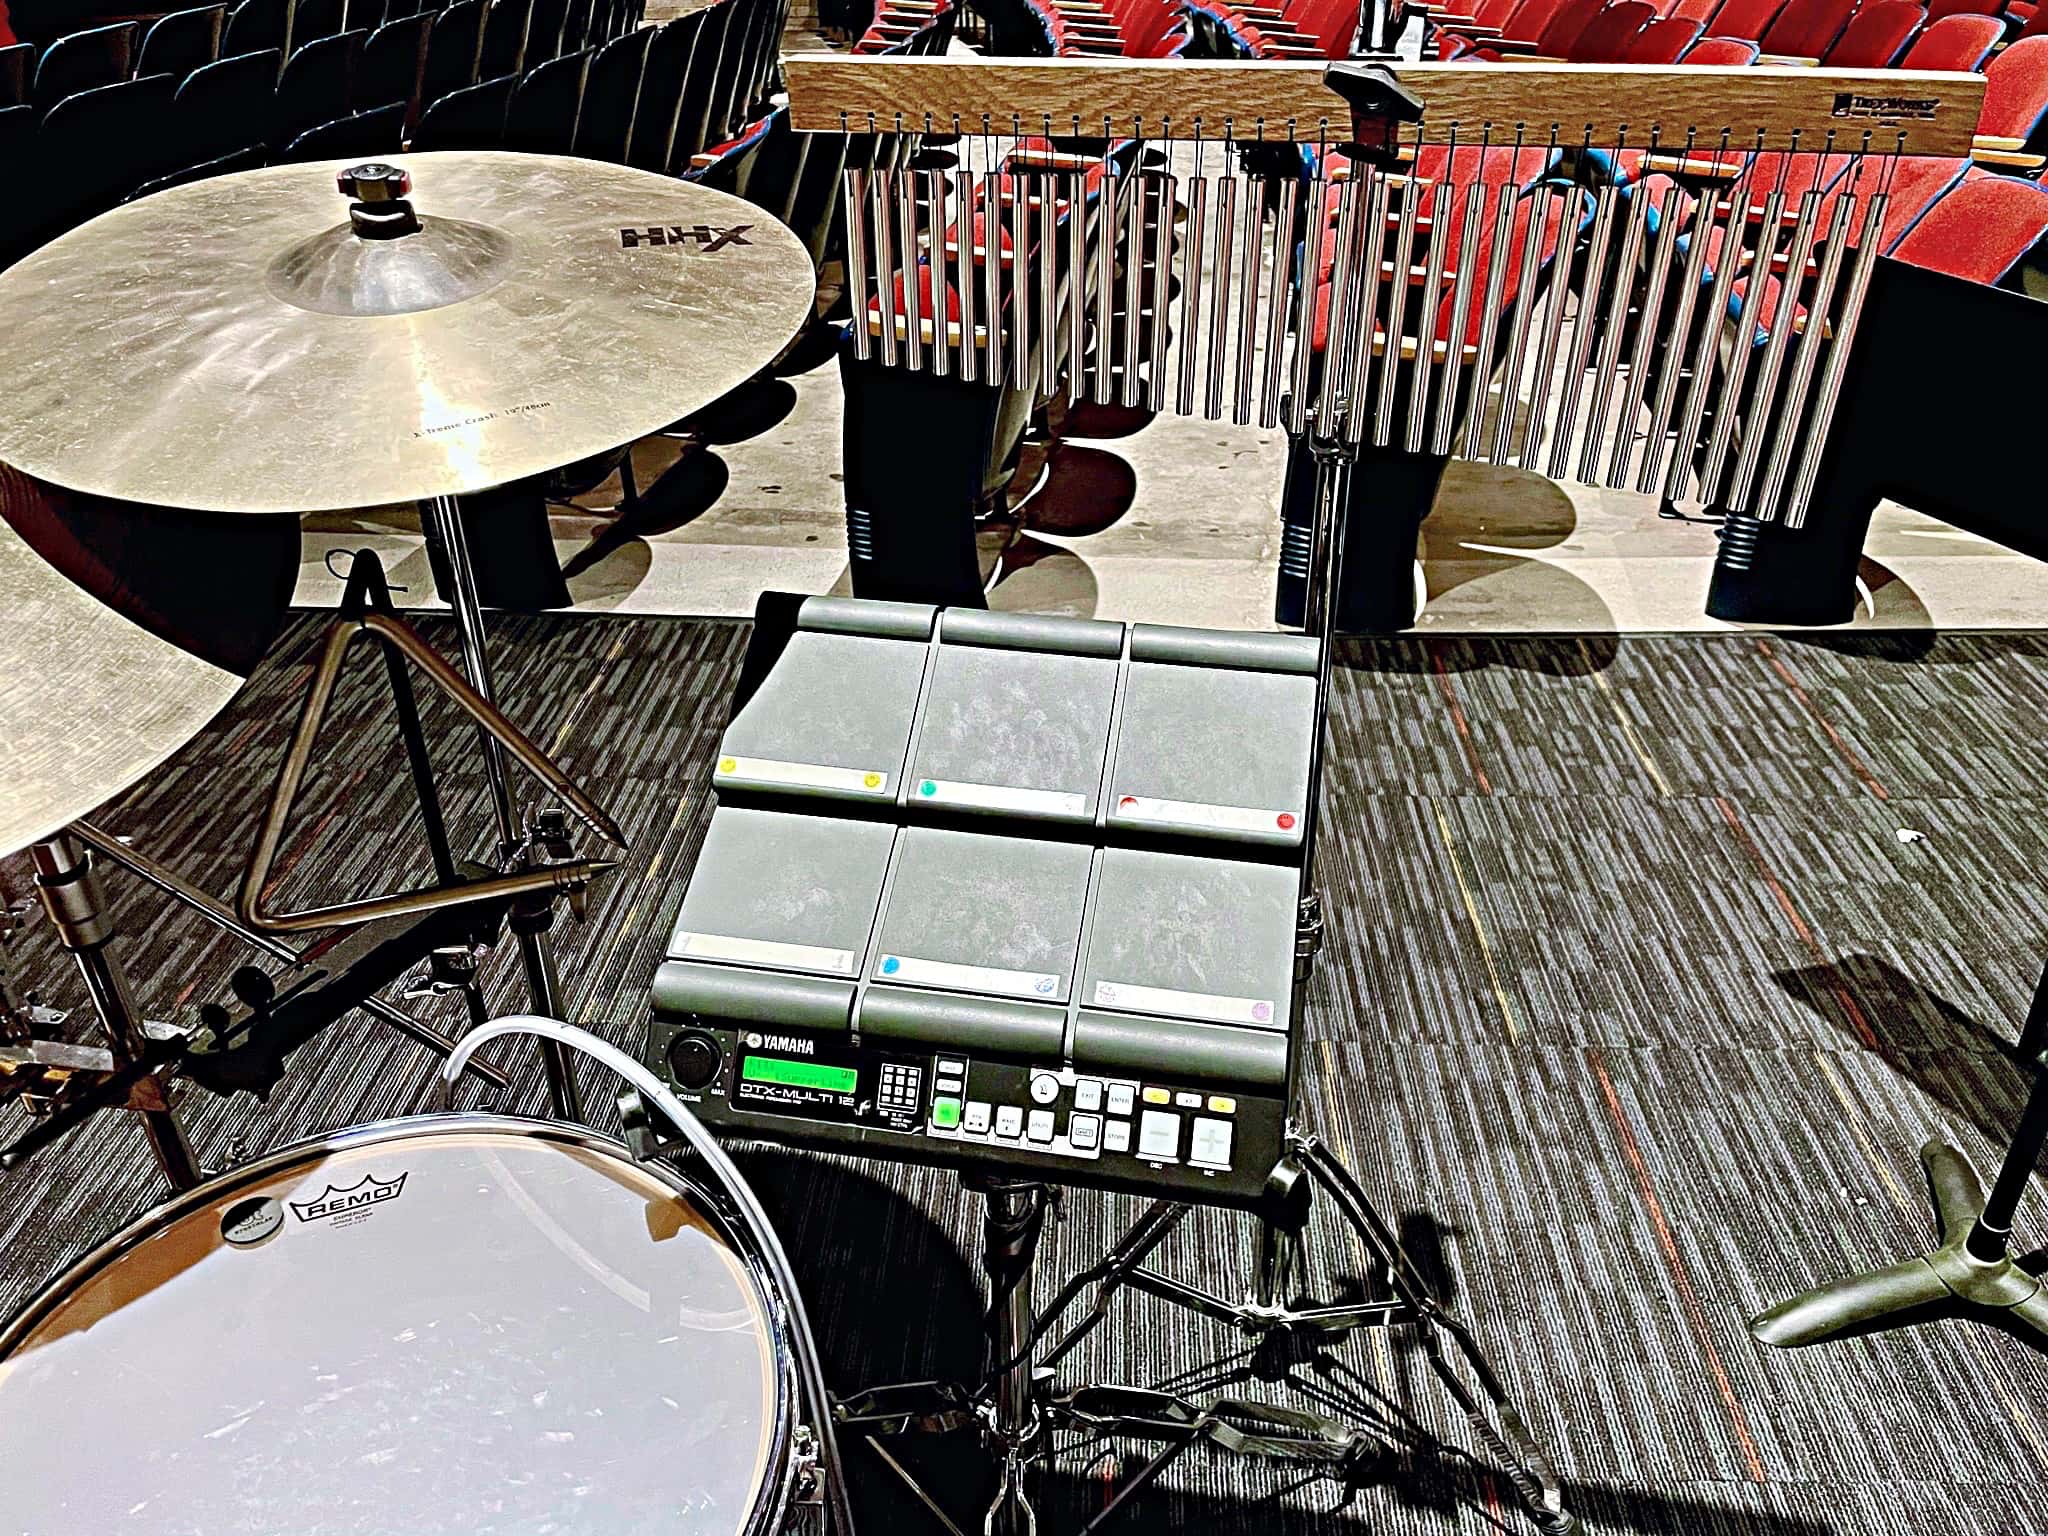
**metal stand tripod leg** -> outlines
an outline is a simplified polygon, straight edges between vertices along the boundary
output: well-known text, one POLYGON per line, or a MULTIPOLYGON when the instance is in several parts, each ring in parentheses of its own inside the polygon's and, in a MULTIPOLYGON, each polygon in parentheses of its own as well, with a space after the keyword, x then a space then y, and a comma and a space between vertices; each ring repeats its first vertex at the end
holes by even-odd
POLYGON ((992 1394, 987 1411, 985 1439, 997 1469, 997 1489, 984 1520, 985 1536, 1027 1536, 1037 1530, 1029 1483, 1042 1446, 1044 1427, 1034 1395, 1032 1352, 1035 1336, 1032 1282, 1048 1194, 1044 1186, 1021 1181, 991 1180, 979 1184, 984 1198, 983 1261, 991 1289, 988 1335, 992 1394))
MULTIPOLYGON (((127 977, 108 948, 116 932, 84 845, 67 831, 35 845, 31 850, 37 894, 63 947, 74 956, 118 1067, 140 1055, 145 1045, 142 1023, 127 977)), ((175 1190, 187 1190, 200 1183, 202 1175, 176 1115, 167 1102, 141 1110, 144 1129, 160 1167, 175 1190)))
POLYGON ((2007 1326, 2036 1348, 2048 1353, 2048 1292, 2041 1279, 2015 1262, 2008 1251, 2014 1218, 2048 1142, 2048 969, 2044 969, 2029 1010, 2018 1050, 2035 1075, 2029 1096, 1988 1198, 1960 1150, 1933 1140, 1920 1151, 1941 1233, 1941 1244, 1916 1258, 1831 1282, 1771 1308, 1750 1321, 1750 1331, 1763 1343, 1787 1347, 1815 1343, 1847 1333, 1866 1333, 1934 1316, 1966 1316, 2007 1326))
MULTIPOLYGON (((71 832, 98 854, 121 867, 240 942, 291 966, 302 962, 300 952, 276 938, 242 924, 235 912, 138 848, 126 846, 106 830, 87 820, 74 823, 71 832)), ((363 1011, 417 1043, 445 1057, 454 1050, 456 1042, 439 1029, 416 1018, 374 995, 361 1004, 363 1011)), ((502 1071, 472 1057, 466 1070, 500 1093, 510 1085, 502 1071)))
POLYGON ((1961 1152, 1943 1143, 1929 1140, 1920 1151, 1943 1241, 1929 1252, 1902 1262, 1831 1282, 1773 1307, 1751 1321, 1750 1330, 1760 1342, 1783 1347, 1813 1344, 1846 1334, 1871 1332, 1934 1316, 1965 1316, 2004 1324, 2040 1350, 2048 1351, 2048 1294, 2040 1278, 2020 1266, 2009 1254, 2009 1237, 2016 1209, 2048 1140, 2048 1073, 2037 1073, 2027 1105, 1988 1198, 1961 1152))
MULTIPOLYGON (((424 528, 441 550, 450 574, 450 607, 456 622, 464 664, 472 687, 486 700, 495 703, 476 578, 456 498, 439 496, 421 504, 424 528)), ((547 907, 543 903, 536 913, 515 910, 512 925, 521 956, 528 999, 534 1011, 545 1017, 561 1018, 558 980, 546 936, 547 907)), ((498 861, 519 857, 523 866, 523 839, 512 802, 503 747, 487 733, 480 732, 489 791, 499 839, 498 861)), ((568 1054, 558 1042, 543 1041, 541 1047, 553 1115, 560 1120, 581 1121, 582 1109, 568 1054)))

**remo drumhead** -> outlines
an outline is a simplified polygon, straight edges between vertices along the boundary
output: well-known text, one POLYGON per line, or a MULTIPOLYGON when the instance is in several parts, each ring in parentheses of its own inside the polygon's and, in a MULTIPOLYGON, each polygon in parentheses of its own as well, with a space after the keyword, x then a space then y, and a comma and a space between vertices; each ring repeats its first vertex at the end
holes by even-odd
POLYGON ((792 1398, 788 1353, 764 1284, 681 1179, 577 1128, 460 1114, 381 1123, 295 1146, 237 1170, 143 1218, 65 1274, 0 1336, 0 1466, 8 1466, 5 1527, 34 1536, 240 1532, 274 1536, 426 1536, 430 1533, 733 1536, 773 1529, 782 1512, 792 1398))

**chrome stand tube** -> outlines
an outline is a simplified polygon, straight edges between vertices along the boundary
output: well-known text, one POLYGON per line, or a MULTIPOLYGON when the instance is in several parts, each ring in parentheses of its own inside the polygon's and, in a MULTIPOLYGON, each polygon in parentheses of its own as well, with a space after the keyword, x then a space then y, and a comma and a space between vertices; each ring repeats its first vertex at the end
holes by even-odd
MULTIPOLYGON (((108 948, 116 933, 88 851, 68 830, 35 845, 31 851, 37 895, 63 948, 74 957, 118 1068, 142 1054, 147 1043, 141 1016, 125 973, 108 948)), ((202 1174, 174 1110, 165 1098, 161 1106, 138 1110, 158 1165, 176 1191, 191 1189, 201 1182, 202 1174)))
MULTIPOLYGON (((472 687, 484 700, 495 703, 478 588, 457 499, 438 496, 422 503, 423 525, 444 556, 450 579, 449 604, 456 623, 465 670, 472 687)), ((548 1017, 561 1017, 558 979, 543 927, 521 922, 515 910, 513 927, 532 1011, 548 1017)), ((478 730, 499 844, 494 865, 516 858, 525 868, 524 843, 513 806, 502 745, 488 733, 478 730)), ((550 1039, 540 1044, 553 1116, 572 1123, 583 1120, 581 1105, 567 1051, 550 1039)))

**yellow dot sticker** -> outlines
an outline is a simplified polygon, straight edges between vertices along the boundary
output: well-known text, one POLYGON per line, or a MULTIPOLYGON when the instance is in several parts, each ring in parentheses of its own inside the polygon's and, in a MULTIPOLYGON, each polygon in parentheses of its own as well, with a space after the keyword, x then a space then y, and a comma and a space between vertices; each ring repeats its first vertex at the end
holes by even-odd
POLYGON ((881 785, 883 776, 875 771, 864 774, 863 781, 863 786, 871 790, 881 785))
POLYGON ((726 774, 737 772, 737 760, 731 757, 723 757, 718 764, 718 772, 726 774))

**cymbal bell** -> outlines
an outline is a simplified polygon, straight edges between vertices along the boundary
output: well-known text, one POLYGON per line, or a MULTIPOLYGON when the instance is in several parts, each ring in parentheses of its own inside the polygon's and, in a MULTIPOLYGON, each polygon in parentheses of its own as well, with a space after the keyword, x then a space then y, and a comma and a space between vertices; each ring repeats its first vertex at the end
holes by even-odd
POLYGON ((619 165, 506 152, 449 152, 397 156, 416 230, 378 228, 380 203, 338 193, 336 176, 349 162, 271 167, 191 184, 115 209, 43 247, 0 276, 0 460, 55 485, 121 500, 228 513, 316 512, 471 493, 554 469, 628 443, 721 397, 770 362, 812 312, 816 272, 798 239, 762 209, 720 192, 619 165))

